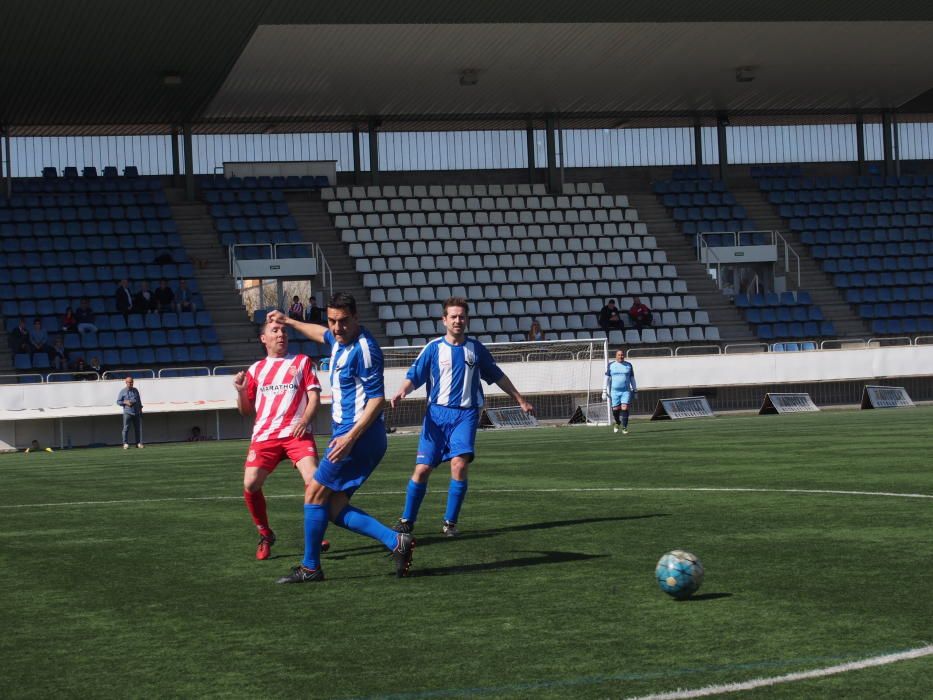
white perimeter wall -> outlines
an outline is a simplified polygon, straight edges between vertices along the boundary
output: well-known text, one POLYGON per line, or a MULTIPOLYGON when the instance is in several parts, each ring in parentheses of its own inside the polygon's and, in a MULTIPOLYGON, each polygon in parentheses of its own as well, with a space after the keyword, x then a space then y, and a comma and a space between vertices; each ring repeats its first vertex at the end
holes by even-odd
MULTIPOLYGON (((853 380, 933 375, 933 345, 845 350, 827 350, 793 353, 765 353, 633 359, 639 389, 674 389, 690 387, 853 380)), ((34 437, 44 444, 58 445, 70 435, 74 445, 97 443, 115 444, 120 441, 121 409, 115 402, 123 381, 109 381, 11 385, 0 386, 0 450, 27 446, 34 437)), ((184 440, 191 426, 198 425, 205 435, 226 438, 246 438, 253 423, 237 413, 231 376, 135 380, 144 404, 144 439, 148 442, 184 440)), ((501 366, 524 394, 554 392, 554 377, 571 371, 571 360, 542 363, 508 363, 501 366)), ((574 391, 599 391, 605 381, 602 362, 593 362, 590 368, 589 386, 574 387, 574 391)), ((386 393, 391 397, 404 379, 405 368, 386 369, 386 393)), ((315 428, 317 432, 329 432, 329 411, 321 411, 315 428)), ((321 373, 324 403, 330 402, 330 387, 327 373, 321 373)), ((486 388, 487 394, 502 394, 496 385, 486 388)), ((423 387, 412 396, 424 397, 423 387)))

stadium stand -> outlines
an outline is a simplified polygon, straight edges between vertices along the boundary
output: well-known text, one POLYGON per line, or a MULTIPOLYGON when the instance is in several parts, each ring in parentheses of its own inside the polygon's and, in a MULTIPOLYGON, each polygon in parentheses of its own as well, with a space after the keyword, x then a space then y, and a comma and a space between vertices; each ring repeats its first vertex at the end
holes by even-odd
MULTIPOLYGON (((122 177, 110 166, 100 178, 93 167, 84 168, 80 177, 76 168, 65 168, 63 178, 52 168, 44 168, 42 178, 13 179, 13 195, 0 198, 0 294, 5 331, 9 332, 21 317, 40 319, 43 329, 51 335, 61 332, 60 317, 67 307, 77 308, 82 297, 89 299, 98 333, 63 333, 63 340, 72 360, 99 357, 106 368, 146 366, 154 367, 166 364, 220 362, 224 359, 210 315, 199 296, 194 271, 182 245, 159 179, 139 177, 135 167, 128 166, 122 177), (147 280, 153 289, 162 278, 174 287, 181 278, 195 294, 197 312, 121 315, 112 306, 117 281, 126 278, 134 285, 147 280)), ((51 368, 41 355, 18 354, 12 359, 15 370, 48 372, 51 368)))
POLYGON ((802 177, 799 168, 754 168, 752 174, 769 201, 808 247, 811 254, 859 316, 869 322, 873 335, 911 335, 933 333, 933 177, 922 175, 880 176, 802 177))
POLYGON ((777 339, 790 339, 794 340, 832 337, 836 335, 834 324, 825 319, 819 306, 812 303, 809 293, 799 289, 796 293, 790 292, 746 295, 741 293, 736 295, 735 300, 736 306, 744 310, 746 320, 755 328, 757 337, 763 341, 771 341, 777 339))
POLYGON ((601 183, 570 183, 563 195, 549 196, 541 185, 397 185, 325 188, 320 192, 338 232, 386 326, 387 335, 395 346, 418 345, 439 332, 440 300, 449 295, 464 295, 476 303, 471 315, 471 330, 484 342, 524 341, 533 318, 538 320, 550 338, 568 339, 601 334, 595 317, 607 298, 616 298, 622 308, 629 308, 635 295, 643 297, 655 313, 654 327, 611 332, 610 341, 615 344, 718 342, 719 334, 655 241, 625 195, 607 195, 601 183))

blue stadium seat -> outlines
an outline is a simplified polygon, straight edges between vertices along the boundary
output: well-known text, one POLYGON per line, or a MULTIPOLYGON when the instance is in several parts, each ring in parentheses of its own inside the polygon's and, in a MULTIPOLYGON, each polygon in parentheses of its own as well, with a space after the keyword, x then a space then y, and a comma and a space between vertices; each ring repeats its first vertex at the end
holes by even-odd
POLYGON ((155 349, 155 364, 172 364, 172 352, 170 348, 166 347, 159 347, 155 349))
POLYGON ((184 346, 180 346, 172 348, 172 357, 174 362, 182 363, 186 363, 190 361, 190 354, 188 348, 184 346))

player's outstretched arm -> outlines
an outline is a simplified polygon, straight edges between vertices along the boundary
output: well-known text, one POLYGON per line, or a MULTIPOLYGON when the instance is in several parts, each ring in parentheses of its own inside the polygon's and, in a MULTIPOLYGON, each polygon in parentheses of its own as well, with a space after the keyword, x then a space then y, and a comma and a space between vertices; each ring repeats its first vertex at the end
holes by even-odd
POLYGON ((297 321, 291 318, 279 310, 272 310, 267 315, 267 321, 273 321, 293 328, 306 337, 315 342, 320 343, 324 343, 325 326, 297 321))
POLYGON ((246 416, 252 415, 254 408, 248 397, 247 388, 247 377, 246 372, 241 371, 235 375, 233 384, 237 392, 237 408, 241 415, 246 416))
POLYGON ((406 378, 395 396, 391 399, 390 404, 392 408, 397 408, 401 400, 405 398, 415 387, 413 382, 406 378))
POLYGON ((495 382, 503 391, 515 400, 525 413, 534 415, 534 407, 524 399, 520 392, 516 389, 508 377, 503 374, 501 378, 495 382))

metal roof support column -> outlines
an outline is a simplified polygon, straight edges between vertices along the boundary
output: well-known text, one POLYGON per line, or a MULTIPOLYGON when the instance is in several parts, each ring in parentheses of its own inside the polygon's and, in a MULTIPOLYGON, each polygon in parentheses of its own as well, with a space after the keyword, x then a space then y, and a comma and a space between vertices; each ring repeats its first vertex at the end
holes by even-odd
POLYGON ((893 152, 894 174, 899 177, 901 173, 901 159, 900 154, 899 131, 898 121, 896 112, 892 112, 892 126, 893 152))
POLYGON ((173 186, 177 187, 179 185, 180 167, 180 156, 178 139, 179 135, 179 131, 177 125, 172 125, 171 130, 172 169, 173 179, 173 186))
POLYGON ((855 131, 856 135, 856 143, 858 174, 865 175, 865 153, 864 130, 864 120, 863 116, 860 112, 856 117, 855 131))
POLYGON ((559 149, 559 175, 558 192, 562 193, 565 180, 564 173, 565 151, 565 144, 563 130, 558 119, 556 120, 559 149))
POLYGON ((703 165, 702 129, 701 123, 699 117, 695 121, 693 129, 695 158, 695 165, 699 166, 703 165))
POLYGON ((535 143, 533 123, 529 121, 526 127, 526 145, 527 153, 528 175, 528 182, 533 185, 535 182, 535 143))
POLYGON ((360 132, 359 127, 354 123, 352 130, 352 145, 353 167, 353 182, 356 186, 360 184, 361 170, 360 132))
POLYGON ((556 193, 558 190, 558 175, 556 163, 555 130, 555 119, 553 115, 548 115, 545 119, 546 147, 547 161, 547 184, 549 192, 556 193))
POLYGON ((378 150, 378 128, 380 121, 376 119, 370 119, 368 125, 370 162, 371 180, 371 184, 378 184, 379 161, 378 150))
POLYGON ((185 182, 186 198, 190 201, 195 200, 194 175, 193 148, 192 132, 191 123, 183 125, 183 134, 185 165, 185 182))
POLYGON ((891 114, 885 111, 882 115, 882 137, 883 149, 884 175, 889 175, 893 173, 893 158, 892 149, 891 126, 891 114))
POLYGON ((723 182, 727 182, 728 150, 726 129, 729 124, 729 120, 727 115, 723 113, 718 116, 717 121, 717 140, 719 159, 719 174, 720 178, 723 182))
POLYGON ((4 148, 5 176, 5 186, 6 196, 9 197, 12 195, 12 168, 11 145, 10 135, 8 126, 2 129, 3 136, 4 148))

